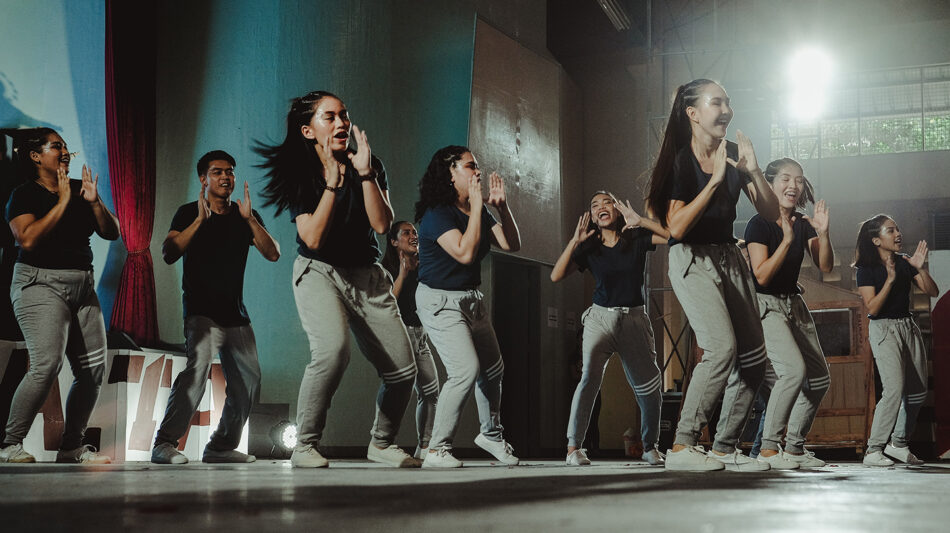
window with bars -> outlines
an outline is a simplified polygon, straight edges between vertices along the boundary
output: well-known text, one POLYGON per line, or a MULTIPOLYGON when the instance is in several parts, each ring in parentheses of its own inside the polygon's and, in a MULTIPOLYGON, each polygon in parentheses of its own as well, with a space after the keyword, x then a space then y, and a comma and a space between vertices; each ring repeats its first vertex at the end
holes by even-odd
POLYGON ((784 121, 777 115, 773 121, 771 143, 772 158, 789 157, 800 159, 810 159, 921 151, 950 150, 950 64, 855 73, 845 77, 829 95, 828 113, 821 121, 806 124, 784 121))

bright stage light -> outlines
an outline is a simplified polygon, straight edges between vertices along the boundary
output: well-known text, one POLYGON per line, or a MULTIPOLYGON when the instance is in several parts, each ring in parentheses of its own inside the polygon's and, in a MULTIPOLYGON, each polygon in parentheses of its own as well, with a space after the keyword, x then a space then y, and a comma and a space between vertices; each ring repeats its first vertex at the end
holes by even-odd
POLYGON ((276 457, 289 457, 295 446, 297 441, 297 426, 287 420, 283 420, 271 428, 269 434, 273 443, 273 449, 272 454, 276 457))
POLYGON ((810 48, 799 51, 790 59, 787 72, 787 83, 786 87, 788 94, 787 110, 789 118, 796 121, 809 122, 819 118, 825 109, 828 90, 831 84, 833 73, 833 64, 831 58, 821 50, 810 48))

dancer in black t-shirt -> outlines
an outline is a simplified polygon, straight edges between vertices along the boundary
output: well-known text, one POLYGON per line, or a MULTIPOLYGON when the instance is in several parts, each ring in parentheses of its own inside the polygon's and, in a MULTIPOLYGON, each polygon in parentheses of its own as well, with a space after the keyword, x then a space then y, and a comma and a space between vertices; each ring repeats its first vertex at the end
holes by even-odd
POLYGON ((910 450, 908 444, 915 425, 918 412, 927 395, 928 372, 925 349, 919 329, 910 312, 911 282, 931 298, 940 294, 937 285, 924 267, 928 252, 926 241, 920 241, 913 256, 902 254, 903 236, 894 220, 887 215, 879 214, 863 222, 859 230, 853 266, 857 268, 856 277, 858 289, 868 309, 869 319, 869 342, 883 385, 882 395, 875 409, 864 464, 870 466, 892 466, 893 462, 889 457, 908 464, 922 463, 910 450))
POLYGON ((60 370, 65 353, 74 374, 74 381, 67 398, 65 428, 56 461, 72 463, 107 463, 111 460, 82 442, 87 423, 97 400, 104 373, 106 354, 105 326, 95 289, 89 238, 94 232, 107 240, 115 240, 120 236, 117 218, 104 204, 98 192, 98 180, 84 164, 81 180, 71 180, 68 175, 71 157, 65 141, 53 129, 41 128, 19 140, 17 151, 18 167, 27 181, 14 190, 6 207, 6 216, 19 248, 11 289, 11 301, 29 351, 30 367, 14 395, 0 458, 0 462, 35 462, 35 457, 23 450, 22 443, 60 370))
POLYGON ((590 270, 596 281, 592 306, 582 315, 583 333, 583 364, 582 375, 574 394, 567 434, 567 466, 590 465, 583 443, 594 405, 599 393, 607 363, 614 352, 618 353, 629 383, 635 393, 640 409, 643 459, 653 465, 662 465, 665 457, 657 448, 662 400, 662 377, 656 362, 653 330, 644 305, 644 270, 648 251, 655 250, 655 244, 667 242, 670 234, 657 222, 638 215, 629 204, 620 202, 610 193, 603 191, 594 194, 588 211, 580 217, 574 233, 552 270, 551 280, 557 283, 575 270, 590 270))

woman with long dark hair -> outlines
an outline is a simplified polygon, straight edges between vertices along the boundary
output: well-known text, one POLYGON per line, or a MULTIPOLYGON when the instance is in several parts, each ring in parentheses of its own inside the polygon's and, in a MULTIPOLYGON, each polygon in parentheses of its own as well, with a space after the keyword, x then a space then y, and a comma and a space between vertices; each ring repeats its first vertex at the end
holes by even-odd
POLYGON ((858 289, 867 308, 870 319, 868 337, 883 387, 882 395, 875 409, 866 453, 862 462, 868 466, 893 466, 893 459, 910 465, 923 463, 910 450, 908 444, 916 423, 917 414, 927 395, 928 373, 925 347, 919 329, 910 312, 911 283, 930 297, 935 297, 940 293, 937 285, 924 267, 927 260, 928 250, 926 241, 919 241, 913 256, 902 254, 903 236, 895 221, 887 215, 879 214, 861 223, 857 239, 854 264, 858 289))
POLYGON ((573 397, 567 435, 567 466, 590 465, 583 443, 609 358, 616 352, 619 356, 629 383, 635 393, 640 410, 643 459, 653 465, 663 465, 664 455, 657 449, 662 401, 662 377, 657 365, 652 325, 644 307, 644 272, 647 251, 655 250, 655 245, 667 242, 670 234, 659 223, 641 216, 627 203, 619 202, 610 192, 598 191, 591 199, 589 210, 580 217, 573 235, 551 271, 551 281, 558 282, 576 270, 590 270, 596 281, 592 306, 582 315, 583 335, 583 362, 582 375, 573 397))
POLYGON ((414 386, 417 398, 416 409, 416 424, 418 444, 413 457, 423 460, 428 451, 439 393, 438 374, 432 354, 428 344, 428 338, 416 311, 415 293, 418 286, 418 234, 416 228, 410 222, 402 220, 394 223, 387 236, 386 248, 381 262, 393 278, 392 292, 397 299, 402 319, 409 334, 417 369, 414 386))
POLYGON ((97 188, 98 180, 84 164, 81 180, 71 180, 68 175, 71 157, 65 141, 53 129, 39 128, 19 139, 16 149, 19 168, 25 181, 13 191, 6 207, 6 216, 19 249, 11 287, 11 301, 28 349, 30 365, 13 398, 0 457, 0 462, 34 462, 35 458, 23 449, 22 444, 53 383, 58 377, 65 354, 75 377, 65 404, 65 426, 56 462, 102 464, 111 460, 82 442, 88 421, 97 401, 105 369, 106 353, 106 330, 96 292, 89 238, 94 233, 109 241, 120 237, 118 221, 99 196, 97 188))
POLYGON ((470 150, 461 146, 447 146, 434 154, 420 183, 420 199, 416 204, 415 217, 419 225, 419 285, 416 292, 417 310, 420 319, 446 369, 447 375, 438 403, 430 446, 422 467, 461 467, 462 463, 451 452, 462 408, 474 386, 481 431, 474 442, 506 465, 516 465, 519 461, 503 437, 500 413, 504 365, 494 330, 480 291, 480 264, 493 244, 505 251, 514 252, 520 249, 520 234, 508 205, 504 182, 495 172, 490 175, 488 200, 483 200, 480 169, 470 150), (496 208, 500 221, 489 212, 485 203, 496 208))
POLYGON ((297 228, 298 255, 294 264, 292 282, 299 317, 310 344, 311 360, 304 372, 298 398, 298 442, 290 459, 294 467, 326 467, 329 463, 317 450, 326 422, 327 410, 349 360, 349 331, 353 332, 360 347, 382 379, 376 402, 376 414, 366 458, 396 467, 418 467, 420 463, 393 443, 408 403, 416 371, 409 339, 399 316, 398 305, 390 289, 389 275, 377 262, 379 251, 374 233, 386 234, 394 217, 388 196, 388 184, 382 162, 372 155, 366 134, 351 124, 344 102, 330 92, 316 91, 293 100, 288 116, 285 140, 280 145, 259 147, 269 179, 263 193, 269 205, 275 205, 277 214, 287 209, 297 228), (352 135, 357 149, 347 148, 352 135))
POLYGON ((796 469, 800 467, 820 467, 826 464, 804 448, 805 438, 812 425, 819 406, 830 385, 831 378, 812 317, 801 295, 797 283, 802 262, 807 251, 815 265, 823 272, 831 272, 834 262, 834 253, 830 239, 828 210, 823 200, 817 202, 811 217, 795 210, 815 202, 813 189, 801 166, 794 159, 784 158, 769 163, 764 174, 779 202, 781 216, 776 220, 768 220, 756 213, 747 224, 745 235, 764 333, 768 357, 775 374, 764 417, 762 443, 758 458, 774 469, 796 469), (787 426, 785 451, 781 450, 781 437, 787 426))
POLYGON ((769 465, 742 455, 735 447, 766 369, 766 351, 750 272, 732 234, 739 194, 744 191, 760 214, 768 220, 778 220, 778 203, 759 168, 751 142, 739 131, 737 152, 735 144, 727 148, 726 131, 733 116, 728 95, 717 82, 698 78, 678 88, 649 186, 647 207, 670 232, 669 279, 703 352, 702 360, 694 369, 684 399, 672 450, 666 455, 667 470, 722 470, 727 463, 740 470, 767 470, 769 465), (722 408, 712 449, 708 454, 696 443, 721 396, 722 408))

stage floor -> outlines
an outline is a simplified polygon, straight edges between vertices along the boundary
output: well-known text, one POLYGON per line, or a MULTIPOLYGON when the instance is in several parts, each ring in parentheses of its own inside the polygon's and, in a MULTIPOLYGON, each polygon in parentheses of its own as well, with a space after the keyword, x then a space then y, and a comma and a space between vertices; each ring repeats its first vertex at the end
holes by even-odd
POLYGON ((295 470, 285 461, 261 461, 246 466, 212 466, 199 463, 167 467, 142 463, 93 467, 49 464, 0 465, 0 528, 4 531, 253 531, 425 531, 638 531, 749 532, 770 531, 840 531, 945 532, 950 522, 950 465, 943 463, 918 467, 866 468, 855 462, 832 463, 821 470, 755 473, 721 472, 709 474, 672 473, 637 462, 598 461, 591 467, 564 467, 560 461, 528 461, 520 467, 497 466, 487 461, 470 461, 460 470, 400 470, 360 461, 335 460, 329 469, 295 470))

